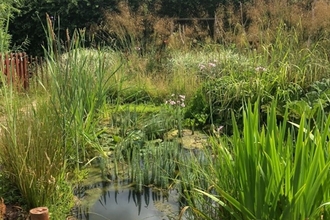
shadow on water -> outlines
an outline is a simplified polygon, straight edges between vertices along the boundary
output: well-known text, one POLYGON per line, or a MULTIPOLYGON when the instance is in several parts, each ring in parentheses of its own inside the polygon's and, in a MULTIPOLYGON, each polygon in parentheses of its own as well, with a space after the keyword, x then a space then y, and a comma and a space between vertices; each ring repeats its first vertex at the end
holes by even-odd
POLYGON ((170 220, 178 219, 181 208, 180 201, 181 200, 179 192, 175 189, 167 191, 163 190, 158 190, 147 186, 143 187, 141 192, 135 190, 133 186, 125 181, 119 181, 116 183, 101 182, 79 188, 79 204, 73 211, 73 213, 76 218, 80 220, 170 220))
MULTIPOLYGON (((106 164, 108 171, 105 173, 96 167, 94 168, 88 168, 88 176, 85 182, 76 189, 77 205, 73 211, 73 215, 80 220, 170 220, 179 218, 181 210, 184 210, 181 220, 192 219, 190 214, 183 209, 186 203, 184 199, 186 193, 182 193, 185 188, 182 185, 188 188, 196 182, 201 182, 198 172, 195 172, 190 164, 195 163, 203 163, 207 162, 201 149, 194 145, 204 138, 186 134, 187 138, 181 138, 183 142, 171 141, 165 141, 157 144, 145 142, 142 146, 135 141, 122 143, 124 149, 125 155, 112 155, 106 164), (115 158, 121 158, 126 158, 125 162, 116 162, 115 158), (185 184, 183 184, 181 178, 184 179, 185 184), (159 188, 152 187, 157 185, 159 188)), ((209 188, 206 183, 204 188, 209 188)))

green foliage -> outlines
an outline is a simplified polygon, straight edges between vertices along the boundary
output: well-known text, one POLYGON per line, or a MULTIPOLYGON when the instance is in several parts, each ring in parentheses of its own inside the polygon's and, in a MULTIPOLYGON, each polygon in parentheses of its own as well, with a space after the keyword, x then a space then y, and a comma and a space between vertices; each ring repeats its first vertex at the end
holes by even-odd
POLYGON ((1 45, 0 50, 0 52, 7 52, 9 48, 10 40, 10 36, 6 30, 8 29, 5 26, 4 22, 0 20, 0 47, 1 45))
POLYGON ((330 99, 329 100, 330 94, 330 80, 326 78, 322 79, 323 80, 313 82, 306 90, 301 96, 300 99, 293 100, 285 105, 288 107, 290 117, 300 119, 304 113, 306 118, 316 120, 319 111, 323 111, 328 115, 329 113, 330 99))
POLYGON ((202 89, 198 89, 195 95, 190 101, 187 107, 187 109, 185 113, 185 118, 189 118, 193 120, 194 120, 194 125, 197 127, 201 127, 205 125, 210 115, 210 104, 205 96, 205 93, 202 92, 202 89))
POLYGON ((313 82, 310 86, 305 95, 305 97, 303 97, 303 101, 304 100, 311 105, 313 105, 320 102, 322 103, 323 108, 327 108, 329 106, 330 86, 330 79, 328 78, 324 78, 320 80, 313 82))
MULTIPOLYGON (((215 148, 213 154, 217 155, 215 161, 210 161, 211 167, 203 171, 209 184, 214 186, 213 193, 195 189, 200 195, 208 196, 213 202, 227 211, 236 219, 304 219, 308 218, 315 219, 328 215, 327 203, 330 194, 329 179, 329 162, 328 154, 329 146, 328 141, 329 133, 322 131, 330 129, 330 116, 325 120, 321 120, 315 125, 302 114, 300 124, 290 123, 295 126, 288 126, 288 114, 280 124, 276 119, 276 100, 268 111, 266 125, 260 125, 258 101, 253 108, 250 102, 244 109, 243 131, 239 131, 233 115, 234 133, 229 146, 225 141, 215 148), (227 178, 232 181, 232 187, 237 191, 233 193, 224 188, 222 170, 229 171, 227 178)), ((199 210, 207 216, 212 216, 203 210, 199 210)), ((322 117, 321 112, 318 117, 322 117)))
MULTIPOLYGON (((29 54, 38 55, 43 55, 42 44, 44 47, 47 41, 47 37, 43 29, 42 24, 46 27, 45 20, 47 12, 51 17, 56 28, 55 31, 59 33, 62 40, 67 41, 65 31, 67 28, 70 34, 76 29, 82 29, 87 28, 88 31, 91 26, 100 23, 103 15, 102 10, 113 9, 117 0, 105 1, 101 0, 93 1, 86 0, 82 1, 71 0, 65 2, 61 2, 54 0, 41 1, 35 0, 32 1, 24 1, 24 3, 18 7, 21 13, 15 15, 11 21, 9 27, 9 31, 12 35, 12 40, 15 45, 19 45, 28 38, 30 45, 26 49, 29 54), (62 24, 59 27, 58 23, 62 24)), ((92 38, 95 33, 91 33, 90 37, 92 38)))
POLYGON ((11 37, 8 32, 8 23, 10 18, 12 18, 12 14, 15 12, 19 12, 18 11, 14 6, 16 6, 13 4, 19 4, 22 2, 18 1, 9 0, 5 0, 0 3, 0 52, 7 52, 9 48, 11 37))
MULTIPOLYGON (((72 192, 66 176, 66 163, 65 150, 63 147, 62 130, 53 110, 48 108, 49 103, 39 101, 37 107, 31 106, 20 107, 18 104, 19 98, 7 88, 4 92, 6 109, 4 117, 5 118, 1 125, 0 150, 0 158, 2 171, 9 182, 19 190, 18 194, 24 199, 20 201, 29 209, 41 206, 48 206, 52 214, 61 218, 65 217, 72 206, 72 192)), ((8 197, 8 201, 13 201, 15 197, 12 198, 8 197)), ((4 196, 9 196, 8 191, 4 196)))
MULTIPOLYGON (((102 52, 99 50, 85 50, 82 46, 84 37, 82 32, 74 32, 71 43, 69 46, 69 52, 60 57, 61 45, 58 35, 56 38, 52 35, 53 31, 52 26, 47 25, 48 43, 48 48, 45 52, 47 59, 47 68, 52 79, 49 90, 51 97, 52 108, 54 109, 62 127, 64 142, 64 146, 67 156, 71 158, 70 163, 74 163, 78 170, 81 162, 85 162, 94 156, 89 157, 87 146, 91 147, 93 151, 97 151, 101 156, 105 156, 95 140, 97 135, 95 132, 97 123, 97 115, 106 103, 107 96, 110 86, 109 82, 111 78, 118 69, 111 66, 111 63, 106 63, 106 59, 111 59, 111 53, 102 52)), ((48 24, 50 24, 50 18, 48 18, 48 24)))
MULTIPOLYGON (((82 164, 89 165, 94 161, 98 162, 107 181, 108 155, 114 155, 115 167, 108 172, 115 172, 116 177, 127 178, 136 183, 139 191, 144 184, 155 184, 162 187, 169 187, 180 178, 181 195, 188 203, 197 218, 214 219, 265 219, 270 217, 276 219, 304 219, 327 214, 326 202, 329 195, 327 185, 329 120, 329 81, 326 77, 329 69, 327 50, 316 43, 305 49, 300 48, 299 37, 291 32, 288 38, 285 25, 279 26, 271 44, 261 45, 258 51, 247 50, 239 52, 234 45, 230 50, 216 44, 200 45, 189 51, 176 50, 172 41, 166 50, 159 51, 154 41, 143 54, 129 48, 125 57, 117 51, 85 49, 87 37, 84 30, 71 31, 74 27, 84 27, 90 16, 99 11, 87 2, 71 1, 67 6, 51 0, 38 3, 34 1, 25 3, 27 8, 17 20, 32 16, 32 22, 21 23, 30 29, 40 24, 44 13, 52 10, 45 26, 47 34, 35 30, 39 47, 40 39, 47 35, 44 46, 50 85, 41 85, 49 99, 46 104, 20 115, 9 123, 13 126, 4 133, 1 147, 15 146, 8 158, 23 155, 6 162, 7 155, 0 151, 0 157, 5 159, 5 177, 16 182, 27 180, 19 189, 30 204, 38 204, 44 194, 62 198, 63 204, 45 201, 53 209, 55 205, 62 207, 69 203, 71 190, 63 173, 72 168, 79 171, 82 164), (211 133, 211 145, 202 150, 179 150, 180 144, 175 141, 164 140, 167 132, 172 129, 181 131, 185 125, 200 128, 206 124, 212 124, 210 130, 214 131, 214 124, 225 126, 226 132, 234 134, 232 138, 228 137, 219 139, 220 133, 211 133), (170 91, 187 95, 187 107, 183 108, 180 97, 173 97, 164 105, 165 97, 170 91), (100 114, 109 111, 110 122, 100 129, 99 120, 100 114), (20 167, 13 164, 24 164, 28 168, 47 175, 47 181, 20 167), (140 105, 118 106, 128 102, 162 104, 156 108, 140 105), (65 27, 70 27, 70 41, 62 43, 65 27), (29 160, 33 156, 41 158, 41 167, 29 160), (62 194, 51 184, 54 179, 58 181, 62 194), (248 100, 253 102, 259 100, 255 107, 243 105, 248 100), (123 165, 127 174, 118 173, 118 166, 123 165), (115 103, 114 110, 109 110, 106 102, 115 103), (34 7, 40 6, 39 15, 32 13, 34 7), (85 12, 75 18, 77 8, 85 12), (34 145, 41 149, 48 147, 43 152, 33 149, 34 145), (81 19, 82 26, 76 26, 76 20, 81 19), (52 164, 62 164, 57 171, 52 164), (28 182, 40 187, 26 187, 28 182), (277 103, 271 103, 275 96, 279 98, 277 103), (28 133, 22 128, 32 126, 28 133), (51 153, 55 154, 53 158, 47 159, 51 153), (33 155, 26 148, 35 150, 33 155), (25 177, 20 172, 28 173, 25 177)), ((172 1, 173 5, 163 5, 162 9, 176 6, 181 13, 186 6, 187 11, 182 14, 193 15, 189 10, 199 5, 199 1, 184 2, 172 1)), ((123 46, 138 46, 132 36, 123 39, 123 46)), ((142 1, 149 11, 154 1, 142 1)), ((0 184, 0 191, 8 188, 0 184)), ((66 208, 58 208, 65 214, 66 208)), ((10 193, 4 195, 11 197, 10 193)))

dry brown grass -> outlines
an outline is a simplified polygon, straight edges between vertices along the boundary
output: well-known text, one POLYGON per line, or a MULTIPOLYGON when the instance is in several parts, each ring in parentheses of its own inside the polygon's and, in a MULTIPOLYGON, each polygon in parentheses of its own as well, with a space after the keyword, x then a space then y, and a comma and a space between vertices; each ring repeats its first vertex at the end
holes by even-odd
MULTIPOLYGON (((157 47, 162 45, 164 41, 171 42, 171 48, 180 49, 190 48, 196 39, 204 39, 209 37, 209 31, 207 25, 203 22, 195 20, 185 21, 179 21, 175 18, 161 17, 154 13, 148 12, 142 7, 136 11, 132 11, 126 3, 121 2, 118 7, 119 12, 105 12, 105 18, 103 22, 99 27, 102 31, 106 33, 115 40, 127 43, 127 46, 142 46, 140 42, 148 42, 144 47, 149 47, 153 46, 157 47), (133 42, 127 42, 128 40, 133 42)), ((159 8, 159 2, 157 2, 154 8, 159 8)), ((154 10, 156 14, 158 10, 154 10)))
MULTIPOLYGON (((105 12, 105 19, 102 24, 97 28, 101 29, 110 36, 119 40, 126 41, 128 36, 130 40, 130 45, 139 46, 141 41, 147 42, 145 46, 160 46, 166 39, 170 48, 183 50, 192 48, 197 40, 203 42, 214 39, 219 42, 227 44, 235 44, 242 47, 250 46, 254 47, 261 43, 268 44, 273 42, 276 38, 278 26, 282 25, 287 33, 282 34, 289 34, 293 31, 297 32, 299 40, 303 43, 312 40, 316 41, 321 38, 327 36, 330 29, 330 0, 302 0, 298 1, 288 0, 278 0, 274 1, 264 0, 255 0, 236 5, 230 3, 221 5, 217 8, 215 13, 217 19, 214 26, 212 23, 198 20, 178 21, 177 18, 161 17, 157 13, 163 3, 156 1, 152 11, 142 7, 137 10, 132 11, 129 6, 122 1, 118 7, 119 12, 105 12), (210 36, 213 30, 215 35, 210 36)), ((211 16, 201 12, 206 17, 211 16)))
POLYGON ((109 33, 110 35, 114 35, 122 39, 123 39, 128 35, 136 38, 143 37, 141 36, 145 28, 143 23, 144 19, 139 13, 135 13, 130 10, 128 5, 123 2, 122 2, 118 4, 119 13, 115 12, 105 12, 105 20, 101 28, 105 31, 109 33))
POLYGON ((299 1, 281 0, 272 1, 262 0, 255 0, 246 3, 237 8, 232 5, 224 5, 219 7, 216 12, 218 20, 216 26, 216 38, 220 41, 226 43, 234 43, 240 46, 244 46, 249 45, 253 47, 261 43, 266 44, 272 43, 276 39, 278 32, 278 27, 282 25, 284 31, 283 36, 288 35, 293 32, 297 33, 298 40, 303 44, 312 39, 316 41, 326 36, 330 28, 330 0, 303 0, 299 1))

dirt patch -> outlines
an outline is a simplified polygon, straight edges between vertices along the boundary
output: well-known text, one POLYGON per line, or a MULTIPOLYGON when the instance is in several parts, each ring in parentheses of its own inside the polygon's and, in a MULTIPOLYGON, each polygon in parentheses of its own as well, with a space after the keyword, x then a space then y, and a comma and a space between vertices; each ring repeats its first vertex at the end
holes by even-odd
POLYGON ((3 220, 27 220, 29 216, 27 211, 25 211, 22 207, 15 205, 7 205, 5 204, 3 199, 1 200, 0 201, 0 219, 3 220))

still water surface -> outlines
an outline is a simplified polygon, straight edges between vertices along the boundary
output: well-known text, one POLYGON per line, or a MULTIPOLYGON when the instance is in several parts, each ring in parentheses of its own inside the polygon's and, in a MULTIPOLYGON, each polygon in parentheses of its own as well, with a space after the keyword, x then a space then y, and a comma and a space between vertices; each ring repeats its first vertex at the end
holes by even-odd
MULTIPOLYGON (((167 220, 178 219, 180 211, 179 194, 176 190, 172 190, 165 194, 158 191, 155 191, 148 187, 144 187, 141 193, 136 192, 131 188, 114 189, 113 187, 109 187, 109 189, 101 191, 99 199, 89 208, 81 208, 79 211, 78 219, 85 220, 167 220)), ((97 190, 93 193, 97 194, 97 190)))

